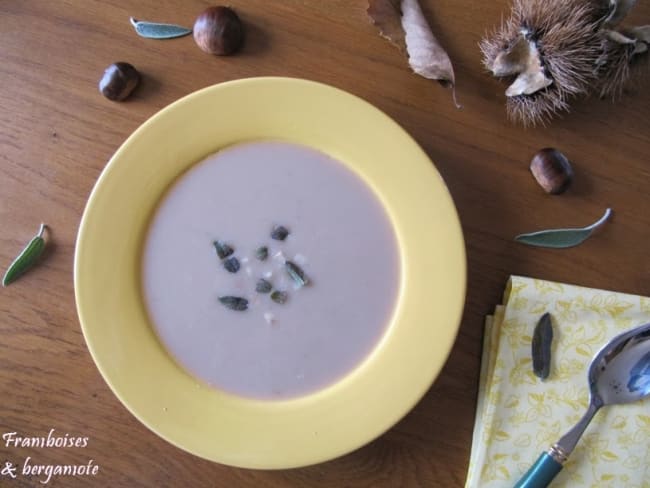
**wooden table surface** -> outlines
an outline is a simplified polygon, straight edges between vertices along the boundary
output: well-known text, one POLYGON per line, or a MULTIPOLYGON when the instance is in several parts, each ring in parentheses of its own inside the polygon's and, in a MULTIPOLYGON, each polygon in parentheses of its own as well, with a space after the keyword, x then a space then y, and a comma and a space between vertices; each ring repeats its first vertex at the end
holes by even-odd
MULTIPOLYGON (((189 24, 209 2, 194 0, 57 0, 1 0, 0 11, 0 267, 5 268, 44 221, 50 225, 52 244, 42 263, 11 286, 0 290, 0 433, 15 432, 25 436, 45 436, 49 430, 90 438, 84 449, 34 449, 9 447, 0 442, 0 469, 9 461, 19 465, 29 456, 37 464, 84 464, 91 458, 101 469, 95 478, 53 478, 49 486, 340 487, 448 487, 464 485, 471 443, 484 317, 500 299, 508 275, 518 274, 650 296, 648 188, 650 184, 650 93, 639 84, 631 84, 619 101, 592 99, 576 102, 573 112, 542 128, 524 129, 507 121, 504 108, 504 86, 484 72, 477 44, 483 34, 498 23, 509 7, 507 1, 421 0, 426 15, 454 62, 461 111, 453 107, 449 91, 410 72, 402 55, 379 36, 365 15, 366 0, 231 0, 249 29, 245 47, 236 57, 218 58, 199 52, 191 37, 167 41, 146 40, 135 36, 128 17, 189 24), (103 381, 86 348, 75 310, 72 269, 76 235, 87 198, 107 160, 132 131, 164 106, 196 90, 223 81, 262 75, 302 77, 330 84, 364 98, 394 118, 423 146, 445 179, 457 206, 465 235, 468 258, 468 294, 459 336, 443 372, 419 404, 389 432, 357 451, 327 463, 301 469, 271 472, 237 469, 208 462, 181 451, 156 436, 128 413, 103 381), (514 234, 549 227, 585 225, 597 219, 609 205, 615 216, 601 233, 577 248, 559 251, 530 248, 513 242, 514 234), (546 145, 562 149, 573 162, 576 175, 573 187, 563 196, 547 196, 532 179, 528 167, 532 154, 546 145), (98 93, 97 83, 107 65, 120 60, 134 64, 145 77, 132 98, 124 103, 109 102, 98 93)), ((0 477, 0 486, 39 486, 40 477, 0 477)), ((650 2, 639 2, 629 21, 650 24, 650 2)))

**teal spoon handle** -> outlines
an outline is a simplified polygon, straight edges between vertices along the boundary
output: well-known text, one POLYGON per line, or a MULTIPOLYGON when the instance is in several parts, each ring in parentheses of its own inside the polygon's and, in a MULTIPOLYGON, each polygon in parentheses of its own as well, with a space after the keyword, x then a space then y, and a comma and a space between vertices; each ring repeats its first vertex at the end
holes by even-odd
POLYGON ((514 488, 543 488, 547 487, 561 470, 564 463, 573 450, 592 418, 603 405, 603 403, 599 396, 592 394, 588 410, 576 425, 571 429, 555 444, 547 451, 541 454, 535 463, 524 475, 517 483, 514 488))
POLYGON ((548 452, 543 452, 535 463, 514 486, 514 488, 544 488, 548 486, 555 477, 562 469, 562 464, 553 458, 548 452))

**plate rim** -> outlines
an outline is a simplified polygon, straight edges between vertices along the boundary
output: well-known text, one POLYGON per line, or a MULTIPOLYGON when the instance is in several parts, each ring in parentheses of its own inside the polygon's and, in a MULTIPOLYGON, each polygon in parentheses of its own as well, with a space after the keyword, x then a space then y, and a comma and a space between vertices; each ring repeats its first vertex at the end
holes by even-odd
MULTIPOLYGON (((278 77, 255 77, 230 81, 210 86, 187 95, 165 107, 149 118, 134 131, 113 155, 97 179, 84 210, 77 236, 74 260, 75 301, 83 335, 94 362, 108 386, 130 413, 156 434, 185 451, 210 460, 236 466, 257 468, 278 469, 305 466, 332 459, 352 451, 375 439, 388 430, 417 404, 439 375, 450 354, 458 334, 466 300, 467 270, 465 244, 457 211, 450 193, 436 167, 416 141, 395 121, 376 107, 357 96, 335 87, 318 82, 298 78, 278 77), (456 226, 452 239, 459 244, 455 258, 460 266, 456 283, 459 299, 450 314, 453 318, 452 333, 446 336, 447 347, 445 354, 438 358, 436 370, 420 391, 412 392, 409 401, 401 404, 401 411, 393 415, 372 432, 354 441, 343 442, 337 447, 333 446, 304 460, 266 463, 260 459, 240 462, 199 452, 176 439, 160 428, 159 421, 142 414, 128 399, 123 397, 124 391, 114 384, 114 378, 102 362, 96 349, 84 304, 84 293, 80 291, 79 283, 84 281, 83 249, 86 245, 93 209, 93 203, 111 175, 111 170, 118 164, 125 148, 162 119, 173 115, 177 108, 198 99, 218 95, 219 91, 254 84, 285 84, 293 88, 300 86, 310 90, 329 92, 331 96, 354 100, 368 113, 401 134, 430 165, 430 174, 437 182, 440 197, 445 200, 456 226)), ((295 400, 299 403, 308 403, 321 396, 321 392, 295 400)), ((276 406, 286 402, 273 402, 276 406)))

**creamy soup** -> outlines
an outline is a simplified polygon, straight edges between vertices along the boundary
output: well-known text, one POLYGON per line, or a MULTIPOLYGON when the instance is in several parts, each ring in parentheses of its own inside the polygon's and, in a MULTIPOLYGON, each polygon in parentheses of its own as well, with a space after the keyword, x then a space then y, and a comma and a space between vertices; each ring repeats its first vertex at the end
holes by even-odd
POLYGON ((144 245, 142 275, 144 300, 157 335, 177 362, 194 376, 219 389, 244 396, 267 399, 296 397, 328 386, 354 369, 372 350, 385 331, 393 313, 399 286, 399 260, 394 230, 379 200, 365 183, 343 164, 313 149, 288 143, 263 141, 234 145, 210 156, 183 174, 165 195, 153 217, 144 245))

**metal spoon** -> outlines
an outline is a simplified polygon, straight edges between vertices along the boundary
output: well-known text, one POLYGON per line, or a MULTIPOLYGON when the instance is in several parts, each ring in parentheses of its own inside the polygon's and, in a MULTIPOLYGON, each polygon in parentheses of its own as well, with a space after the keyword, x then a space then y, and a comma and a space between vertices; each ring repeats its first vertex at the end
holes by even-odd
POLYGON ((639 400, 650 394, 650 322, 616 336, 595 355, 588 370, 588 377, 590 392, 590 403, 587 411, 578 423, 547 451, 543 453, 529 470, 516 484, 514 488, 542 488, 547 486, 559 472, 593 417, 602 406, 627 403, 639 400))

